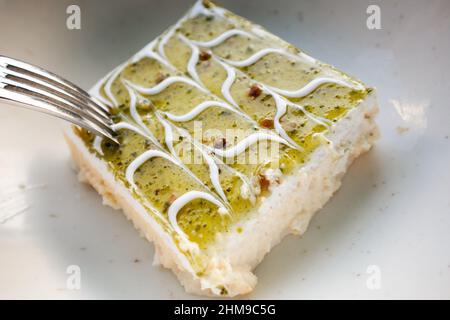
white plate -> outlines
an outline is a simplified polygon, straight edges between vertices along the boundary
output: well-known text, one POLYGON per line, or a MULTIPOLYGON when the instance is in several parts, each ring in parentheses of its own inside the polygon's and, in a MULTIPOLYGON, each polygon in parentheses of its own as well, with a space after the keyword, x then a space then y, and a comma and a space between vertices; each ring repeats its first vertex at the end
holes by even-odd
MULTIPOLYGON (((366 9, 372 1, 221 1, 226 7, 258 23, 317 57, 361 78, 378 89, 381 112, 378 120, 383 135, 374 149, 356 161, 345 178, 342 188, 316 217, 303 238, 288 237, 267 256, 256 271, 259 283, 251 298, 450 298, 450 79, 450 3, 446 1, 380 1, 382 30, 368 30, 366 9), (381 287, 366 284, 379 271, 381 287)), ((101 204, 100 197, 90 188, 79 183, 70 165, 69 155, 60 131, 61 122, 30 111, 0 105, 0 215, 18 213, 0 225, 0 298, 196 298, 185 293, 171 272, 152 265, 153 249, 121 214, 101 204), (78 265, 81 271, 81 290, 69 290, 66 283, 69 276, 66 272, 69 265, 78 265)), ((73 2, 56 1, 1 1, 0 10, 0 52, 46 67, 87 88, 116 65, 126 59, 179 18, 189 5, 186 1, 80 1, 82 30, 68 30, 65 25, 66 7, 73 2)))

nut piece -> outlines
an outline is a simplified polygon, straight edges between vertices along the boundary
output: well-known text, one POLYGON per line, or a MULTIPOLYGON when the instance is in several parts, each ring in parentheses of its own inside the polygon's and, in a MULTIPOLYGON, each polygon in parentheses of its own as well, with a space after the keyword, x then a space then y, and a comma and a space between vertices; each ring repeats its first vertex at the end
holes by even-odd
POLYGON ((177 198, 178 197, 174 194, 171 194, 169 198, 164 204, 164 209, 166 210, 170 209, 169 208, 177 198))
POLYGON ((264 118, 259 120, 259 124, 261 127, 269 129, 273 129, 274 127, 274 120, 269 118, 264 118))
POLYGON ((261 191, 265 191, 270 190, 271 186, 279 185, 282 177, 283 175, 280 169, 275 169, 269 168, 265 170, 259 175, 259 182, 261 190, 261 191))
POLYGON ((266 191, 268 190, 270 185, 270 181, 263 175, 261 175, 259 176, 259 180, 260 188, 261 192, 266 191))
POLYGON ((226 139, 223 137, 219 137, 214 140, 214 148, 219 149, 224 149, 226 145, 226 139))
POLYGON ((206 61, 210 59, 211 58, 211 54, 205 51, 201 51, 199 54, 199 60, 202 61, 206 61))
POLYGON ((254 84, 250 87, 250 89, 248 95, 254 99, 258 97, 262 92, 261 88, 258 85, 254 84))

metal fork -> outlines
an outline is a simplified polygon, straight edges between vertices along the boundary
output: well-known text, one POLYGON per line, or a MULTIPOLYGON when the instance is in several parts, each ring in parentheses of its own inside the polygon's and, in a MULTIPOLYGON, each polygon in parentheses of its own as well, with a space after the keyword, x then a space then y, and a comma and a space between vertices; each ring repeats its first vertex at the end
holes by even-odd
POLYGON ((55 74, 38 67, 16 59, 0 55, 0 101, 5 101, 12 104, 21 106, 61 118, 86 129, 94 133, 108 138, 118 143, 115 137, 115 133, 111 126, 113 123, 110 117, 109 108, 80 88, 72 83, 55 74))

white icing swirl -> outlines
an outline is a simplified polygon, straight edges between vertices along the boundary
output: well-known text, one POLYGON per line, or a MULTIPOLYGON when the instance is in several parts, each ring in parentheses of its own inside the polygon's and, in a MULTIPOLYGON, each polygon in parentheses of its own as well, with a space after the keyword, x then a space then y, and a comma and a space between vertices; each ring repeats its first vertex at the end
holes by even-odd
MULTIPOLYGON (((203 150, 203 147, 190 137, 189 133, 184 130, 180 128, 177 128, 177 131, 185 138, 201 153, 202 157, 206 162, 208 166, 210 175, 210 180, 213 186, 216 191, 225 202, 228 201, 225 195, 220 183, 219 170, 217 165, 215 161, 208 153, 203 150)), ((173 145, 173 134, 172 125, 163 119, 158 114, 158 118, 163 125, 165 130, 165 142, 174 157, 176 157, 181 163, 181 160, 178 155, 173 145)))
POLYGON ((220 183, 220 178, 219 169, 216 162, 215 161, 208 153, 204 151, 202 147, 197 144, 196 142, 192 141, 192 142, 197 149, 202 155, 203 158, 206 162, 208 166, 210 175, 210 180, 214 188, 219 195, 222 199, 223 201, 228 202, 227 198, 220 183))
POLYGON ((267 91, 272 95, 272 96, 275 101, 276 107, 276 113, 274 119, 274 128, 275 130, 279 135, 298 148, 300 148, 300 146, 292 139, 289 136, 281 125, 280 120, 282 116, 286 113, 287 109, 287 102, 279 96, 275 94, 266 88, 263 89, 267 91))
POLYGON ((185 83, 195 87, 203 92, 208 92, 198 84, 192 80, 184 77, 178 76, 170 76, 159 83, 155 86, 151 87, 144 87, 137 85, 133 83, 128 80, 124 80, 126 83, 137 91, 143 94, 152 95, 154 95, 160 93, 164 90, 169 86, 173 84, 178 82, 183 83, 185 83))
POLYGON ((162 38, 159 43, 158 47, 158 51, 161 56, 162 57, 167 60, 169 60, 168 59, 165 53, 165 46, 170 39, 173 35, 179 24, 177 24, 168 31, 166 33, 162 38))
POLYGON ((111 88, 113 83, 115 80, 120 74, 127 64, 123 63, 124 64, 120 65, 115 69, 113 71, 111 75, 107 81, 104 87, 104 89, 105 93, 110 100, 116 108, 118 106, 118 102, 115 97, 113 93, 111 88))
POLYGON ((274 53, 283 55, 293 59, 298 59, 298 57, 294 55, 283 49, 277 48, 264 48, 255 53, 249 57, 243 60, 238 60, 238 61, 226 59, 222 59, 230 65, 237 67, 244 67, 249 66, 255 63, 263 57, 269 54, 273 54, 274 53))
POLYGON ((270 89, 266 86, 263 86, 263 90, 267 92, 272 96, 275 101, 277 110, 274 119, 274 127, 276 132, 282 137, 292 144, 300 148, 298 144, 290 138, 281 125, 280 120, 286 113, 288 105, 295 108, 299 109, 311 120, 317 123, 326 127, 331 124, 326 119, 322 119, 316 116, 311 114, 303 108, 305 107, 292 103, 279 95, 270 89))
POLYGON ((186 122, 191 120, 207 109, 211 107, 219 107, 228 110, 241 116, 249 120, 247 115, 235 109, 224 102, 216 101, 210 100, 212 101, 205 101, 201 103, 196 106, 190 111, 185 114, 181 115, 174 115, 170 113, 166 112, 164 113, 167 117, 169 119, 176 122, 186 122))
POLYGON ((122 81, 128 92, 130 98, 129 105, 130 114, 133 119, 142 129, 147 135, 152 135, 150 131, 144 123, 136 108, 137 97, 133 89, 125 83, 122 81))
MULTIPOLYGON (((327 77, 319 77, 312 80, 300 89, 294 90, 286 90, 270 86, 266 86, 274 91, 286 97, 295 98, 300 98, 305 96, 309 94, 315 90, 321 85, 329 83, 334 83, 342 86, 349 87, 355 87, 355 85, 346 81, 338 79, 327 77)), ((364 87, 358 84, 356 88, 360 89, 364 87)))
MULTIPOLYGON (((188 240, 187 236, 179 226, 177 220, 177 214, 186 204, 196 199, 204 199, 213 203, 219 207, 219 213, 224 214, 228 213, 228 211, 222 203, 211 194, 201 191, 189 191, 178 198, 169 206, 168 213, 169 221, 174 230, 181 236, 188 240)), ((127 180, 134 189, 138 189, 134 180, 134 176, 137 169, 149 160, 155 157, 161 157, 179 166, 181 164, 162 151, 156 150, 148 150, 132 161, 126 170, 125 176, 127 180)))
POLYGON ((239 108, 238 104, 235 101, 231 94, 231 87, 233 84, 236 78, 236 71, 231 67, 224 63, 218 59, 217 60, 226 71, 227 73, 227 77, 223 83, 221 88, 221 92, 223 96, 228 102, 234 106, 234 107, 239 108))
POLYGON ((179 212, 185 205, 194 200, 199 199, 203 199, 208 201, 218 206, 219 210, 218 210, 220 214, 227 214, 228 210, 222 203, 209 193, 198 191, 189 191, 176 199, 169 207, 168 212, 169 221, 176 232, 184 237, 188 239, 187 235, 184 232, 179 226, 177 219, 177 216, 179 212))
POLYGON ((135 63, 143 59, 144 58, 150 58, 156 60, 163 65, 169 68, 170 69, 175 70, 175 68, 168 62, 167 58, 163 58, 155 52, 153 51, 156 43, 156 39, 142 49, 132 57, 131 62, 131 63, 135 63))
POLYGON ((174 157, 178 158, 178 157, 174 148, 173 143, 174 139, 171 124, 166 121, 157 113, 156 114, 159 122, 160 122, 164 129, 164 141, 167 147, 171 153, 174 157))
POLYGON ((264 132, 258 132, 252 134, 238 142, 237 144, 232 147, 225 149, 215 148, 211 148, 214 153, 222 157, 229 158, 239 155, 243 152, 250 146, 257 142, 269 140, 281 143, 286 145, 290 145, 286 140, 276 135, 264 132))
POLYGON ((140 155, 130 163, 126 170, 125 176, 127 180, 133 188, 137 188, 134 181, 134 175, 136 170, 147 161, 155 157, 160 157, 165 159, 177 165, 179 165, 180 164, 167 154, 165 152, 157 150, 150 150, 146 151, 140 155))
MULTIPOLYGON (((248 188, 251 189, 251 184, 247 178, 242 174, 236 170, 222 162, 221 160, 211 155, 205 151, 205 146, 193 139, 191 137, 187 131, 181 128, 177 128, 181 135, 187 139, 201 154, 203 158, 206 162, 209 168, 210 176, 210 180, 213 186, 216 191, 224 201, 226 203, 228 203, 226 196, 220 183, 220 177, 218 164, 223 165, 226 169, 231 171, 235 175, 242 181, 243 185, 247 185, 248 188)), ((253 195, 254 190, 250 190, 253 195)))
MULTIPOLYGON (((176 127, 177 131, 184 137, 187 138, 202 155, 206 162, 209 168, 210 180, 214 188, 224 201, 227 202, 227 200, 220 183, 219 175, 219 171, 217 165, 211 157, 197 144, 190 137, 188 133, 180 128, 176 127)), ((173 156, 181 163, 182 162, 175 149, 173 144, 174 138, 172 124, 165 120, 156 112, 158 119, 164 128, 165 139, 165 143, 167 147, 173 156)), ((201 181, 187 168, 183 164, 183 168, 194 178, 204 185, 203 181, 201 181)))
MULTIPOLYGON (((231 104, 235 107, 239 108, 238 104, 235 101, 231 95, 230 89, 235 80, 236 74, 235 70, 231 67, 222 62, 220 59, 214 58, 227 72, 227 78, 223 83, 221 88, 221 92, 224 98, 231 104)), ((191 57, 190 57, 187 68, 189 73, 193 79, 203 86, 203 84, 198 75, 196 68, 199 58, 199 51, 198 47, 194 44, 199 43, 189 39, 182 35, 179 35, 179 38, 184 42, 189 45, 192 51, 191 57)), ((209 51, 208 53, 212 55, 209 51)))
POLYGON ((107 80, 111 77, 115 70, 115 69, 110 72, 103 78, 95 84, 91 90, 89 92, 92 96, 105 105, 109 106, 110 107, 112 106, 111 101, 105 98, 101 93, 101 89, 107 80))
POLYGON ((182 41, 190 47, 191 51, 191 55, 188 62, 187 69, 188 72, 191 77, 199 84, 203 86, 202 82, 199 77, 196 68, 197 64, 199 60, 199 52, 200 54, 198 47, 192 45, 190 41, 185 37, 183 35, 179 34, 178 36, 181 41, 182 41))
POLYGON ((320 117, 309 112, 301 105, 292 103, 288 103, 289 106, 300 110, 304 113, 306 117, 320 125, 327 127, 333 125, 333 122, 325 118, 320 117))
POLYGON ((123 129, 127 129, 132 131, 148 139, 150 139, 152 138, 139 128, 130 124, 131 123, 124 122, 120 122, 115 124, 114 124, 110 127, 115 131, 117 131, 123 129))
MULTIPOLYGON (((153 137, 149 135, 145 132, 139 128, 136 127, 129 123, 125 122, 121 122, 114 124, 110 127, 115 131, 117 131, 123 129, 127 129, 132 131, 142 136, 147 139, 152 140, 150 141, 155 142, 153 137)), ((93 148, 103 156, 103 152, 101 148, 101 143, 103 139, 104 138, 100 136, 96 136, 93 143, 93 148)))
POLYGON ((226 31, 220 35, 215 38, 208 41, 199 41, 191 40, 193 44, 194 44, 201 47, 209 48, 214 47, 220 44, 230 38, 237 35, 242 35, 251 38, 255 37, 253 35, 245 31, 238 29, 232 29, 226 31))

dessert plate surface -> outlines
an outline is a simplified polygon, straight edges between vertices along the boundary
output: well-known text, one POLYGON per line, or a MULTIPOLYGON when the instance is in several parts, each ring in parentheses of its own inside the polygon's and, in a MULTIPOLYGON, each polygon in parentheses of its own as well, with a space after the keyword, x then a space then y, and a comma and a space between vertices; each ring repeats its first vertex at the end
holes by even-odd
MULTIPOLYGON (((344 178, 343 186, 327 205, 314 218, 307 232, 300 238, 289 236, 266 257, 256 270, 260 282, 249 299, 360 298, 450 298, 450 103, 447 95, 450 90, 450 6, 448 1, 380 1, 381 29, 370 30, 367 26, 367 9, 371 1, 274 1, 242 2, 222 0, 221 5, 259 24, 320 60, 327 62, 377 88, 381 112, 378 118, 382 136, 374 149, 357 160, 344 178)), ((142 298, 165 299, 197 297, 186 294, 170 271, 152 266, 153 249, 134 229, 124 216, 102 205, 99 195, 89 187, 78 182, 69 160, 69 153, 61 133, 62 122, 27 110, 0 105, 0 298, 50 298, 65 299, 142 298), (79 284, 72 276, 81 274, 79 284)), ((0 29, 8 28, 9 32, 0 34, 0 52, 47 68, 87 88, 158 35, 185 12, 190 4, 185 1, 136 1, 79 2, 81 13, 81 30, 69 30, 66 25, 66 7, 77 2, 45 1, 34 4, 26 1, 0 2, 0 29)))

